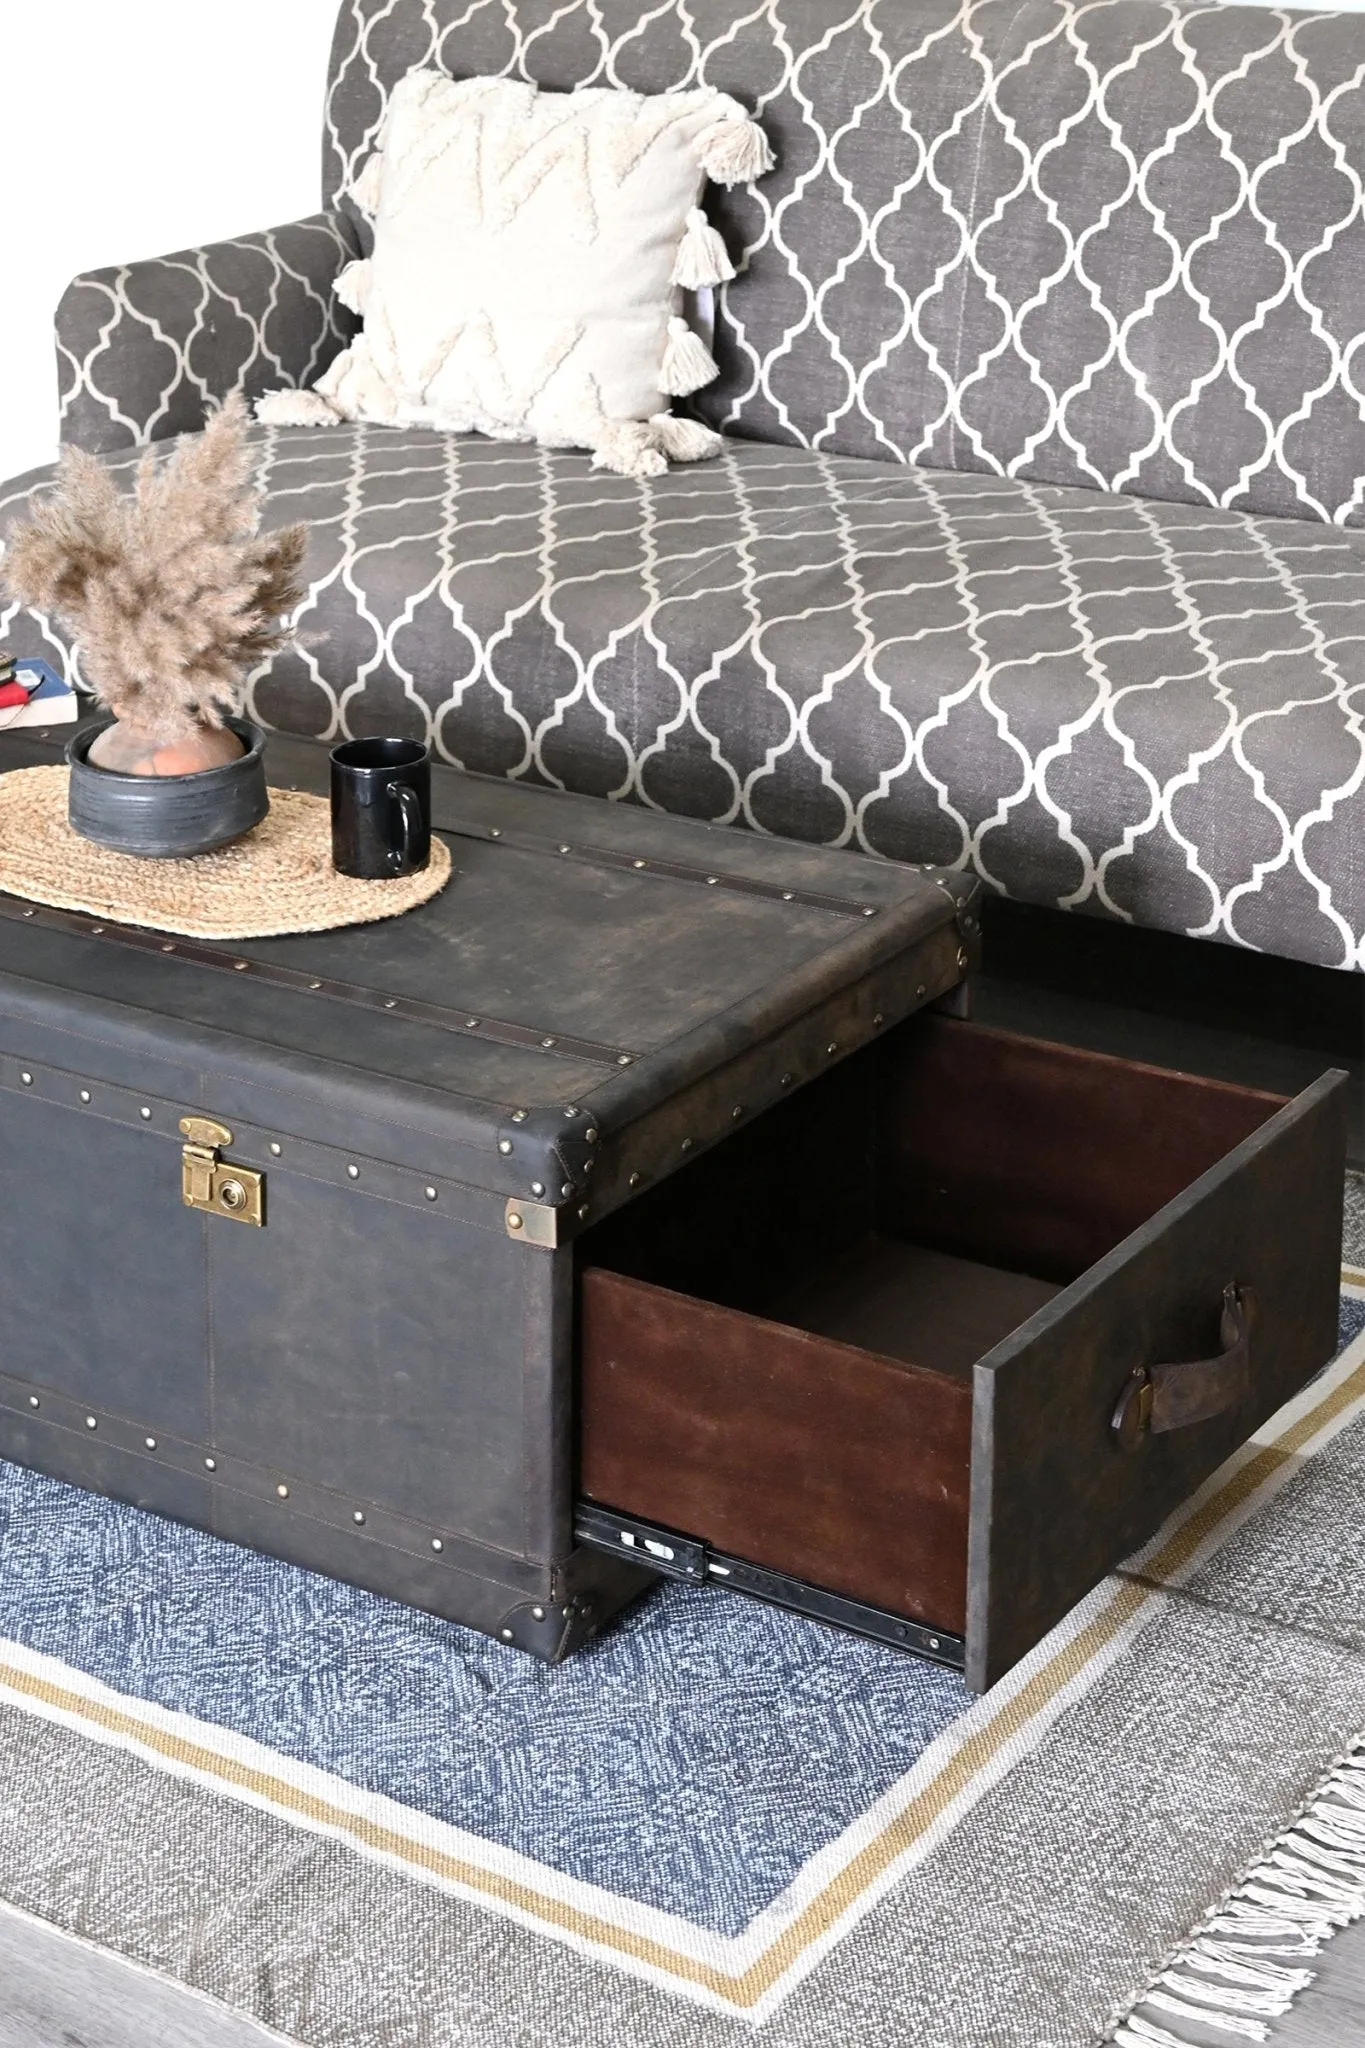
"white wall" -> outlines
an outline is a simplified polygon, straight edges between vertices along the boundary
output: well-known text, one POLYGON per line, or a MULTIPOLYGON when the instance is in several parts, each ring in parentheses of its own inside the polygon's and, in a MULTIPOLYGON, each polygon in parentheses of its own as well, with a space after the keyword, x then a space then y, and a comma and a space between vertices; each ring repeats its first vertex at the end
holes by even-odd
POLYGON ((7 269, 0 340, 0 480, 53 457, 57 431, 51 314, 65 285, 77 271, 263 228, 316 210, 320 203, 322 101, 336 0, 0 0, 0 99, 5 115, 5 145, 0 162, 7 269))
MULTIPOLYGON (((276 224, 319 206, 321 107, 336 0, 0 0, 0 101, 7 119, 0 171, 8 271, 0 346, 0 480, 53 457, 57 418, 50 315, 62 290, 77 270, 160 253, 276 224)), ((1365 11, 1365 0, 1336 1, 1365 11)))

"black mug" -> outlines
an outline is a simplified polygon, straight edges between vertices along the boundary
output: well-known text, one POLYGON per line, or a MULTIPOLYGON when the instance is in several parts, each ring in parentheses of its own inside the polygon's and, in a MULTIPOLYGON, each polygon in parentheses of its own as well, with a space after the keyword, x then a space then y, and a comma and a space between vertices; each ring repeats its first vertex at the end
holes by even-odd
POLYGON ((376 738, 348 741, 331 752, 331 809, 333 866, 340 873, 361 879, 387 879, 416 873, 428 865, 430 854, 430 749, 421 742, 399 738, 376 738))

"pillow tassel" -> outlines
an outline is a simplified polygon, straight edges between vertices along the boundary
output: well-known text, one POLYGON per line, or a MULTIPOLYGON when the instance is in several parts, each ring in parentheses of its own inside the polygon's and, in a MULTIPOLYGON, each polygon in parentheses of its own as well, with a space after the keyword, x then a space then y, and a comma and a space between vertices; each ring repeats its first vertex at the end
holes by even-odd
POLYGON ((371 266, 368 260, 354 260, 346 265, 333 282, 333 291, 341 303, 354 313, 363 317, 367 300, 371 266))
POLYGON ((347 188, 348 195, 364 215, 372 221, 378 210, 383 163, 382 152, 376 149, 369 157, 357 175, 347 188))
POLYGON ((660 447, 649 423, 638 421, 615 421, 603 420, 592 456, 592 465, 626 477, 641 478, 664 474, 667 469, 667 458, 660 447))
POLYGON ((254 402, 254 413, 257 420, 268 425, 291 426, 329 425, 337 423, 343 416, 323 395, 313 390, 279 389, 263 395, 254 402))
POLYGON ((723 446, 721 436, 698 422, 660 412, 646 421, 602 421, 593 455, 593 466, 635 479, 665 474, 669 460, 687 462, 707 459, 717 454, 723 446))
POLYGON ((722 436, 698 421, 676 417, 667 411, 651 416, 649 424, 658 445, 672 461, 693 462, 713 458, 723 447, 722 436))
POLYGON ((733 279, 736 273, 723 240, 700 208, 694 208, 688 213, 686 229, 678 250, 671 278, 673 284, 689 290, 711 287, 733 279))
POLYGON ((706 346, 681 317, 673 316, 668 321, 668 339, 659 373, 659 389, 666 394, 678 396, 687 395, 711 382, 719 374, 718 367, 706 346))
POLYGON ((698 156, 702 169, 712 180, 727 186, 756 179, 774 167, 775 159, 767 138, 759 124, 746 117, 724 119, 700 140, 698 156))

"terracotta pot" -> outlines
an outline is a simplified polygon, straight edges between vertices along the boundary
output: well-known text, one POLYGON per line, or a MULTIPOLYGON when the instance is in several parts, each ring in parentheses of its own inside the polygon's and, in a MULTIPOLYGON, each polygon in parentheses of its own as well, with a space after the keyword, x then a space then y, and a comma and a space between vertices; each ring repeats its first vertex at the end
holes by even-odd
POLYGON ((257 825, 269 809, 263 762, 265 736, 261 729, 242 719, 228 719, 228 725, 246 748, 237 758, 196 772, 172 775, 121 773, 95 765, 87 758, 93 741, 114 722, 106 717, 80 728, 65 749, 70 771, 68 817, 73 830, 95 843, 128 854, 161 858, 194 855, 227 843, 257 825))

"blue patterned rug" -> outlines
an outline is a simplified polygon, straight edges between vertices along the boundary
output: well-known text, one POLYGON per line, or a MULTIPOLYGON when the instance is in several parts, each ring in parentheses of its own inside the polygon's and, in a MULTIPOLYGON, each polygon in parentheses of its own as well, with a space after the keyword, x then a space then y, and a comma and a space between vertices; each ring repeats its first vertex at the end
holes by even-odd
POLYGON ((806 1861, 859 1817, 972 1702, 958 1675, 749 1600, 673 1583, 660 1586, 572 1660, 551 1669, 480 1634, 0 1461, 0 1636, 75 1667, 119 1693, 194 1717, 489 1840, 581 1881, 687 1918, 721 1935, 738 1935, 789 1883, 806 1861))

